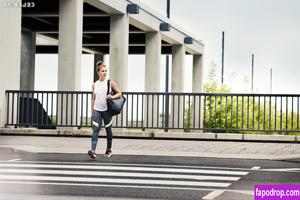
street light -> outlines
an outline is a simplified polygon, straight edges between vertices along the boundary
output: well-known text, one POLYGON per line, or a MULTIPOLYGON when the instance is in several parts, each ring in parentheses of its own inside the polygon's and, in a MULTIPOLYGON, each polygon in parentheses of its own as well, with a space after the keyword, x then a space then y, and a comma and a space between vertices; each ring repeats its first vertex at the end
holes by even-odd
POLYGON ((252 64, 251 77, 251 91, 253 94, 253 85, 254 71, 254 54, 252 54, 252 64))
MULTIPOLYGON (((165 87, 165 91, 166 93, 169 92, 169 55, 166 55, 166 78, 165 87)), ((167 18, 170 18, 170 0, 167 0, 167 6, 166 10, 167 14, 167 18)))
POLYGON ((222 33, 222 62, 221 77, 221 83, 223 86, 224 74, 224 40, 225 34, 223 30, 222 33))
POLYGON ((270 68, 270 95, 272 92, 272 68, 270 68))
MULTIPOLYGON (((166 94, 166 98, 165 115, 165 132, 168 132, 168 127, 169 123, 168 125, 169 119, 169 98, 168 94, 166 94)), ((166 55, 166 73, 165 82, 166 80, 165 85, 165 92, 168 93, 169 91, 169 55, 166 55)), ((167 18, 170 18, 170 0, 167 0, 167 18)))

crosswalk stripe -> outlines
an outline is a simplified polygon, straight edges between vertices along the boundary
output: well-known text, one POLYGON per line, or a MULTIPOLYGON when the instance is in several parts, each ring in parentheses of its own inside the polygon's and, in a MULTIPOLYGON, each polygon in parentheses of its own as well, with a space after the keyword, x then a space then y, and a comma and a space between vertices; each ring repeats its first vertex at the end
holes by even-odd
POLYGON ((203 200, 212 200, 218 196, 219 196, 225 192, 225 191, 220 190, 217 190, 213 191, 206 195, 207 196, 202 197, 203 200))
POLYGON ((96 187, 100 187, 121 188, 139 188, 150 189, 154 189, 183 190, 190 190, 207 191, 221 191, 237 193, 250 195, 254 195, 252 190, 235 190, 225 189, 221 188, 218 190, 215 188, 208 188, 190 187, 164 186, 157 186, 137 185, 129 185, 119 184, 121 185, 115 184, 114 185, 108 184, 102 184, 80 183, 76 183, 56 182, 58 183, 52 182, 46 182, 26 181, 1 181, 0 179, 0 185, 1 183, 8 184, 23 184, 42 185, 51 185, 70 186, 81 186, 96 187))
POLYGON ((300 168, 279 168, 275 169, 263 169, 266 171, 272 171, 287 172, 291 172, 296 171, 294 172, 300 171, 300 168))
MULTIPOLYGON (((180 165, 174 165, 154 164, 149 164, 145 163, 141 164, 137 163, 117 163, 97 162, 83 162, 77 163, 79 162, 58 161, 60 162, 52 161, 29 161, 23 160, 19 162, 16 163, 23 164, 37 164, 57 164, 62 165, 60 164, 73 165, 78 165, 78 164, 82 165, 107 166, 105 165, 116 166, 122 166, 141 167, 139 166, 146 167, 167 167, 178 168, 197 169, 217 169, 228 170, 251 171, 251 168, 232 168, 228 167, 212 166, 202 166, 180 165)), ((6 161, 0 161, 0 163, 9 163, 6 161)))
POLYGON ((0 180, 25 180, 46 181, 69 181, 80 182, 101 183, 116 183, 129 184, 127 183, 134 184, 140 184, 161 185, 165 185, 188 186, 192 186, 219 187, 228 187, 231 183, 212 182, 188 181, 181 181, 175 180, 177 181, 165 180, 158 180, 128 179, 124 179, 98 178, 76 177, 72 177, 50 176, 40 176, 8 175, 0 175, 0 180))
POLYGON ((183 173, 200 174, 208 174, 213 175, 211 174, 226 175, 234 175, 243 176, 248 174, 249 172, 244 171, 240 171, 218 170, 198 169, 194 169, 172 168, 163 168, 145 167, 141 167, 119 166, 104 166, 76 165, 68 165, 60 164, 62 165, 42 164, 32 164, 22 163, 21 165, 17 163, 0 163, 0 167, 4 167, 5 168, 9 167, 13 167, 32 168, 47 168, 68 169, 86 169, 93 170, 91 169, 98 170, 121 170, 140 171, 161 172, 183 173))
POLYGON ((179 166, 167 165, 163 166, 159 165, 149 165, 145 164, 133 165, 129 165, 117 163, 81 163, 47 162, 17 162, 0 162, 0 183, 34 184, 67 185, 72 185, 85 186, 92 185, 97 187, 114 186, 142 187, 149 188, 178 188, 186 190, 188 189, 215 188, 223 189, 230 186, 233 181, 237 181, 241 179, 241 176, 247 175, 251 171, 243 170, 225 169, 209 167, 210 168, 204 168, 196 166, 179 166))
POLYGON ((26 169, 1 169, 0 167, 0 173, 15 173, 36 174, 47 174, 68 175, 78 175, 99 176, 108 176, 129 177, 138 177, 157 178, 161 178, 178 179, 182 179, 203 180, 213 180, 232 181, 237 181, 241 178, 240 177, 228 176, 208 176, 192 175, 170 174, 163 174, 147 173, 143 173, 121 172, 117 172, 95 171, 87 171, 65 170, 48 170, 26 169))
POLYGON ((12 160, 8 160, 8 162, 20 161, 22 159, 10 159, 12 160))

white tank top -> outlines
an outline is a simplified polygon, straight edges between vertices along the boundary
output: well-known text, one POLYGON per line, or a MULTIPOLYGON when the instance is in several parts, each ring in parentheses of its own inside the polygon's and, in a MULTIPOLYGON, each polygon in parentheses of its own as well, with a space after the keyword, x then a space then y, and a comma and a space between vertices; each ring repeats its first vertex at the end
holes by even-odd
POLYGON ((106 100, 107 92, 107 82, 108 80, 101 81, 97 80, 94 84, 94 92, 96 97, 95 100, 94 105, 94 109, 98 111, 106 111, 107 109, 107 104, 106 100))

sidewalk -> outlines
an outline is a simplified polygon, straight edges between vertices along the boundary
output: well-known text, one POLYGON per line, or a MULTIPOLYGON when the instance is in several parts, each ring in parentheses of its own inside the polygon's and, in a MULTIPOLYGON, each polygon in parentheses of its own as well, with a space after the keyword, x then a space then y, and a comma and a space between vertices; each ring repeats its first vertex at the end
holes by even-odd
MULTIPOLYGON (((134 155, 148 155, 171 156, 183 156, 204 157, 227 158, 261 159, 276 160, 292 160, 300 163, 300 143, 285 143, 263 142, 251 142, 229 141, 213 141, 179 140, 138 139, 130 139, 116 138, 113 142, 113 154, 134 155)), ((0 135, 0 148, 12 148, 15 150, 37 153, 86 153, 90 145, 90 137, 80 137, 40 136, 10 136, 0 135)), ((106 144, 106 138, 100 137, 98 145, 98 152, 103 152, 106 144)))

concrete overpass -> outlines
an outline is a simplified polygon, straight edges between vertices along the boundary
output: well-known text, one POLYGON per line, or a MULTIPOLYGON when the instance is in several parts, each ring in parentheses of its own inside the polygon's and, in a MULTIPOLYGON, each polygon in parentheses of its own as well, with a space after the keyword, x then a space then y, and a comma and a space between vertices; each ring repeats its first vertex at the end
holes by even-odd
POLYGON ((184 84, 184 60, 186 54, 193 54, 193 92, 202 92, 202 59, 205 45, 193 35, 177 25, 166 17, 160 15, 137 0, 31 0, 15 1, 1 0, 0 11, 0 77, 1 81, 0 90, 0 127, 4 126, 5 120, 5 90, 11 89, 34 90, 35 54, 40 53, 53 53, 58 54, 58 90, 80 90, 80 83, 81 77, 80 70, 82 53, 95 54, 95 60, 102 59, 105 54, 110 54, 110 71, 111 79, 117 80, 118 84, 123 91, 127 91, 128 54, 145 54, 145 92, 152 92, 159 91, 160 79, 161 54, 172 54, 172 78, 171 92, 182 92, 184 84), (41 38, 47 39, 48 43, 42 43, 41 38))

